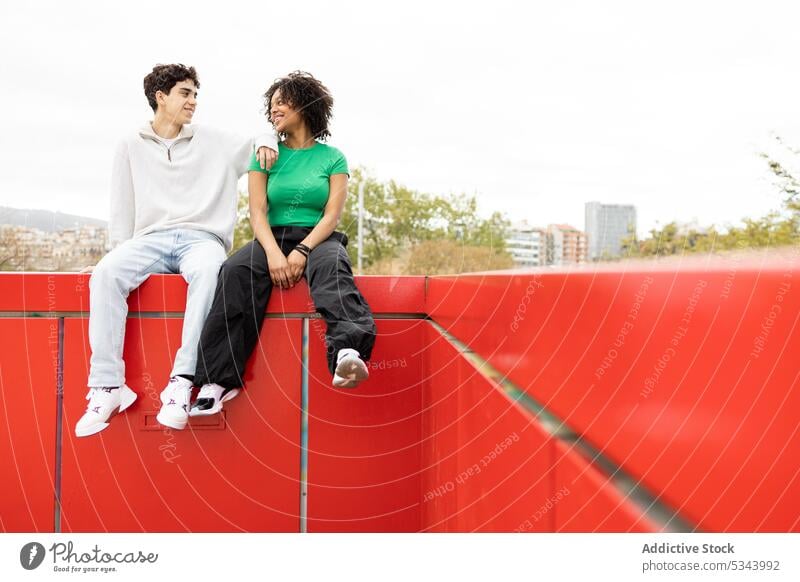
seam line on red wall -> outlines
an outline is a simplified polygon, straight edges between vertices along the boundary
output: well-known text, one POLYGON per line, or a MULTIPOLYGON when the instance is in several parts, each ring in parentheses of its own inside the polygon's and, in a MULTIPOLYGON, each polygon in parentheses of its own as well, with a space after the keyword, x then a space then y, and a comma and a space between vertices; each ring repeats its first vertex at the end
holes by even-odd
POLYGON ((61 533, 61 491, 62 469, 62 442, 63 420, 63 391, 64 345, 64 317, 58 318, 58 348, 56 378, 56 435, 54 469, 54 495, 55 499, 54 508, 54 532, 61 533))
POLYGON ((301 533, 307 533, 308 472, 308 388, 309 342, 309 318, 304 318, 302 322, 301 357, 301 400, 300 463, 300 513, 300 521, 299 528, 301 533))
MULTIPOLYGON (((80 318, 85 319, 89 317, 89 311, 59 311, 53 312, 31 311, 0 311, 0 318, 34 318, 41 317, 50 318, 54 317, 65 318, 80 318)), ((144 319, 151 318, 157 319, 174 318, 184 318, 184 311, 152 311, 150 312, 129 312, 127 317, 144 319)), ((273 312, 265 314, 265 319, 319 319, 322 317, 317 313, 293 312, 273 312)), ((403 313, 387 313, 373 313, 374 319, 427 319, 427 315, 421 312, 403 313)))

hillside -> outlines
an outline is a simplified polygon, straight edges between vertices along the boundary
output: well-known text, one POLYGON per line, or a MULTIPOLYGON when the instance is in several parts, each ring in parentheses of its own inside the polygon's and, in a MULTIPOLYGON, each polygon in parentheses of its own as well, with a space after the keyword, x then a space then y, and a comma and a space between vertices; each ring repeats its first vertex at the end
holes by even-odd
POLYGON ((0 206, 0 225, 15 225, 38 229, 47 232, 56 232, 68 228, 84 226, 97 226, 106 227, 108 222, 98 219, 38 209, 20 209, 0 206))

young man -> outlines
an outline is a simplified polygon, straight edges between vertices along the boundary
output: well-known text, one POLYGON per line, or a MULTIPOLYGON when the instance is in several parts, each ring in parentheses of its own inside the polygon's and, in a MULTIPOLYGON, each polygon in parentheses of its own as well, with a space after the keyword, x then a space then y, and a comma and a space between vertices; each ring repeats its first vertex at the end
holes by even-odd
POLYGON ((112 413, 125 411, 138 397, 125 383, 123 351, 128 295, 154 273, 180 273, 189 284, 181 342, 167 386, 161 393, 162 408, 157 417, 161 424, 179 430, 186 426, 200 333, 214 295, 219 269, 231 247, 236 215, 238 178, 247 171, 254 148, 263 167, 270 167, 276 158, 278 148, 275 133, 264 134, 254 142, 209 127, 190 125, 197 103, 198 78, 195 69, 180 64, 156 65, 144 80, 144 92, 154 112, 154 120, 120 142, 113 162, 109 237, 112 249, 94 268, 90 281, 90 307, 89 338, 92 351, 87 410, 74 429, 78 437, 93 435, 106 428, 112 413))

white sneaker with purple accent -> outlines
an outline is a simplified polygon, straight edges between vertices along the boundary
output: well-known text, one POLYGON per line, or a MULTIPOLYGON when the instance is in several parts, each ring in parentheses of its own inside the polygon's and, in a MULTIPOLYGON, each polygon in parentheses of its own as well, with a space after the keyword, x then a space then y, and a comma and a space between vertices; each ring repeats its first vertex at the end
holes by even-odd
POLYGON ((167 386, 161 393, 160 398, 162 406, 156 418, 159 423, 170 428, 178 430, 183 430, 188 422, 188 413, 191 396, 192 386, 192 382, 185 378, 179 377, 172 377, 167 386))
POLYGON ((90 388, 86 397, 89 402, 86 411, 76 424, 75 433, 77 437, 83 437, 95 434, 103 430, 109 426, 109 421, 112 415, 122 412, 134 403, 138 395, 125 385, 118 387, 104 387, 90 388))

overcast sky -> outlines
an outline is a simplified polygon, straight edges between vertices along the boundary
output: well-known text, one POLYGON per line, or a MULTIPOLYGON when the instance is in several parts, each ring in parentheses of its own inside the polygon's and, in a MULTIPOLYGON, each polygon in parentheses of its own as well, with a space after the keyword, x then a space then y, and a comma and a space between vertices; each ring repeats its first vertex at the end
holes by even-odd
POLYGON ((329 86, 336 100, 331 143, 343 150, 352 166, 364 165, 378 177, 432 193, 464 192, 477 194, 482 215, 497 210, 534 224, 565 222, 583 228, 583 204, 590 200, 637 205, 640 233, 671 220, 723 224, 761 215, 781 205, 757 152, 769 148, 772 133, 800 147, 800 76, 798 72, 800 5, 796 2, 531 2, 415 2, 227 2, 196 2, 3 2, 0 8, 0 205, 56 210, 107 219, 109 171, 113 146, 121 136, 152 117, 141 88, 143 77, 155 63, 180 62, 197 66, 201 85, 195 122, 225 127, 250 135, 266 128, 260 97, 273 79, 297 68, 311 72, 329 86))

